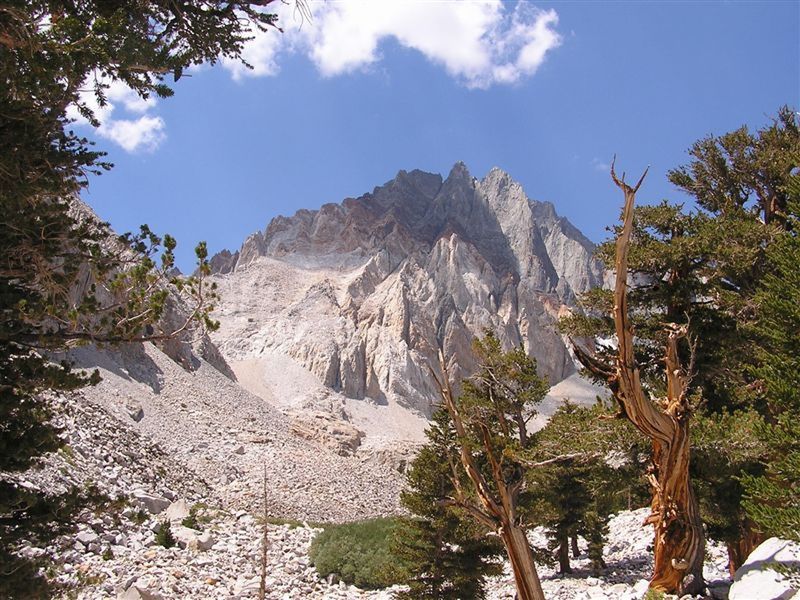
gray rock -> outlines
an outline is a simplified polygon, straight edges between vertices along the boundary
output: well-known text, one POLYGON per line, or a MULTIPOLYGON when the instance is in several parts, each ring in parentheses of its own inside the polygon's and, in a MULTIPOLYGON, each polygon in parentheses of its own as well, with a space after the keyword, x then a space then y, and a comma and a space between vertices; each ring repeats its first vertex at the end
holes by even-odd
POLYGON ((128 589, 116 595, 118 600, 164 600, 162 595, 157 592, 151 591, 146 588, 142 588, 136 585, 131 585, 128 589))
POLYGON ((81 531, 76 535, 76 539, 80 542, 85 546, 87 546, 96 542, 99 540, 99 536, 92 531, 81 531))
POLYGON ((136 422, 141 421, 144 417, 144 411, 140 404, 127 404, 126 408, 130 417, 136 422))
POLYGON ((141 490, 137 490, 133 492, 133 496, 136 502, 143 508, 152 514, 158 514, 168 508, 170 504, 169 500, 163 497, 153 495, 141 490))
POLYGON ((202 551, 210 549, 216 543, 211 534, 207 532, 201 532, 182 526, 173 526, 171 530, 174 537, 180 547, 198 551, 202 551))
POLYGON ((185 499, 180 499, 170 504, 166 510, 165 515, 166 519, 172 522, 179 522, 189 516, 190 512, 190 508, 185 499))
POLYGON ((352 455, 360 445, 365 434, 350 423, 337 419, 330 414, 319 412, 307 412, 293 419, 291 431, 296 435, 305 439, 316 441, 330 447, 343 456, 352 455))
MULTIPOLYGON (((428 372, 428 364, 436 364, 439 347, 451 361, 451 374, 456 381, 472 373, 476 366, 471 347, 472 338, 489 328, 495 331, 506 348, 523 344, 553 385, 575 372, 575 365, 555 324, 579 294, 603 282, 603 267, 593 256, 594 245, 565 219, 558 216, 551 204, 529 199, 520 185, 499 169, 493 169, 481 182, 473 178, 462 163, 456 164, 447 178, 419 171, 399 172, 395 179, 358 198, 325 205, 316 211, 301 210, 291 217, 276 217, 263 232, 252 234, 243 245, 234 271, 219 279, 222 297, 218 317, 224 325, 214 338, 226 356, 243 359, 259 355, 266 346, 293 358, 327 386, 352 398, 385 402, 390 396, 427 414, 438 397, 428 372), (325 275, 337 270, 347 274, 346 280, 325 275), (241 319, 242 307, 248 305, 247 319, 241 319)), ((218 257, 221 265, 230 259, 229 253, 218 257)))
POLYGON ((795 597, 798 593, 798 587, 790 578, 774 568, 800 568, 800 544, 774 537, 768 539, 758 546, 748 557, 742 566, 737 570, 728 595, 729 600, 784 600, 795 597))

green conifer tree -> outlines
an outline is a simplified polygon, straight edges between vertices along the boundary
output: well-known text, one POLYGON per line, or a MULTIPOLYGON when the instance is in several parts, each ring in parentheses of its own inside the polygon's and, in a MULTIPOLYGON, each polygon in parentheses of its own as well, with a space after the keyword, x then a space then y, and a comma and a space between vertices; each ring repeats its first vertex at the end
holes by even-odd
POLYGON ((501 572, 497 558, 503 549, 496 537, 488 535, 489 531, 464 515, 455 507, 445 505, 442 500, 454 494, 452 478, 460 475, 453 472, 452 465, 459 460, 455 450, 455 437, 449 417, 445 411, 440 409, 434 414, 427 433, 428 443, 422 448, 412 464, 407 477, 408 488, 401 496, 401 503, 414 515, 395 530, 392 550, 402 564, 407 565, 407 579, 408 591, 400 592, 396 597, 408 600, 437 600, 480 599, 485 597, 484 578, 501 572))
POLYGON ((646 498, 646 483, 641 473, 643 457, 647 455, 647 446, 645 438, 627 426, 600 402, 591 408, 577 406, 568 402, 557 410, 542 430, 536 433, 528 454, 530 468, 528 472, 530 507, 526 515, 534 525, 543 525, 548 529, 561 573, 570 573, 570 542, 580 535, 586 539, 593 570, 598 573, 604 566, 602 556, 608 521, 613 512, 642 504, 646 498))
MULTIPOLYGON (((754 425, 765 412, 764 400, 751 367, 757 345, 749 326, 757 317, 756 291, 766 270, 766 250, 787 226, 788 202, 786 183, 796 165, 800 137, 796 115, 784 106, 772 124, 752 134, 744 127, 725 135, 708 137, 692 145, 689 163, 668 173, 672 183, 692 196, 700 209, 687 213, 682 205, 665 203, 636 207, 629 259, 634 284, 629 294, 630 314, 636 333, 636 357, 643 378, 657 397, 666 392, 658 376, 663 359, 661 351, 666 334, 665 323, 686 327, 687 336, 678 349, 681 362, 693 368, 689 388, 693 415, 691 475, 696 484, 703 518, 712 537, 728 543, 731 571, 735 570, 760 539, 742 505, 741 473, 757 476, 763 468, 762 444, 754 433, 754 425)), ((607 335, 614 330, 609 315, 614 302, 609 291, 595 290, 584 298, 590 315, 568 319, 567 328, 577 335, 607 335)), ((600 246, 599 256, 613 267, 613 241, 600 246)), ((599 356, 614 354, 609 346, 599 356)))
POLYGON ((762 387, 767 406, 765 419, 756 430, 766 447, 765 457, 766 473, 744 477, 745 509, 765 534, 800 540, 800 267, 800 176, 794 174, 784 190, 790 195, 786 205, 786 229, 767 250, 768 273, 762 280, 756 296, 759 317, 754 329, 759 343, 755 373, 762 387))

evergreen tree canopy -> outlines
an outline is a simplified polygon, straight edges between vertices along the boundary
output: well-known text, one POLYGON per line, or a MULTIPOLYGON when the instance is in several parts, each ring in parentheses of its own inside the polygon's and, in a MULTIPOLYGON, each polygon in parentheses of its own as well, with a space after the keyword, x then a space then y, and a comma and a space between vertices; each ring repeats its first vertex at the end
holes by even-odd
POLYGON ((458 462, 451 462, 453 494, 443 500, 446 505, 457 507, 482 526, 496 532, 503 544, 511 564, 520 600, 544 600, 535 562, 534 553, 526 537, 520 510, 522 496, 525 490, 525 467, 524 450, 531 444, 527 424, 548 390, 547 382, 536 374, 536 362, 520 348, 504 352, 497 337, 487 330, 485 337, 474 341, 473 347, 480 366, 476 375, 465 381, 459 398, 454 395, 444 357, 440 355, 441 377, 432 371, 455 434, 453 451, 458 457, 458 462))
POLYGON ((757 430, 766 447, 766 473, 759 476, 750 475, 744 478, 747 512, 764 532, 800 541, 800 301, 800 176, 795 174, 785 188, 790 195, 787 210, 786 230, 767 250, 768 273, 762 280, 756 296, 759 318, 755 325, 755 331, 759 344, 755 373, 763 390, 767 405, 766 419, 757 430))
POLYGON ((500 573, 499 564, 494 560, 503 549, 496 537, 488 536, 489 530, 484 526, 473 521, 455 506, 448 506, 444 500, 454 495, 453 477, 459 477, 462 485, 467 485, 466 476, 453 466, 458 464, 454 431, 448 413, 441 408, 434 415, 427 431, 428 443, 422 448, 412 464, 407 477, 407 488, 401 496, 401 502, 414 516, 405 520, 403 526, 396 529, 392 550, 402 564, 407 565, 407 579, 408 591, 399 593, 398 598, 429 600, 481 599, 485 597, 484 577, 500 573))
POLYGON ((543 429, 537 432, 529 452, 531 464, 538 466, 529 470, 530 505, 525 514, 532 524, 547 526, 551 539, 551 547, 557 549, 560 572, 570 572, 569 543, 580 534, 589 542, 588 552, 595 572, 604 567, 602 556, 607 522, 613 512, 640 506, 647 498, 643 464, 649 452, 646 439, 619 419, 613 418, 613 413, 600 403, 590 408, 580 407, 568 402, 555 412, 543 429))
POLYGON ((69 130, 68 106, 73 105, 94 124, 97 120, 79 94, 84 90, 92 90, 101 106, 106 102, 105 92, 112 81, 121 81, 145 99, 152 93, 165 98, 173 93, 165 82, 168 75, 176 82, 189 66, 215 61, 222 56, 240 59, 244 43, 256 31, 276 24, 276 17, 262 9, 274 0, 247 2, 201 2, 162 0, 137 2, 22 0, 5 1, 0 12, 0 116, 0 148, 0 185, 5 210, 30 210, 29 203, 47 198, 67 198, 86 183, 85 172, 109 167, 101 161, 102 153, 91 150, 88 141, 69 130))
MULTIPOLYGON (((97 122, 82 94, 88 90, 102 107, 109 84, 120 81, 142 97, 172 95, 166 77, 177 81, 188 67, 226 57, 240 60, 244 42, 257 30, 275 26, 275 16, 264 9, 274 0, 247 2, 206 2, 174 1, 109 2, 105 0, 11 0, 0 4, 0 287, 0 471, 24 470, 44 453, 58 448, 62 442, 52 424, 47 392, 69 390, 98 381, 97 376, 73 372, 67 362, 55 363, 52 356, 80 343, 109 343, 169 337, 195 323, 210 329, 216 325, 209 317, 215 295, 204 279, 209 272, 205 243, 197 245, 198 271, 193 277, 175 276, 173 264, 174 238, 156 235, 144 226, 136 235, 115 236, 80 204, 75 195, 87 184, 87 175, 111 167, 86 139, 72 132, 68 109, 74 107, 95 126, 97 122), (176 330, 161 331, 156 325, 169 302, 185 303, 186 322, 176 330)), ((20 523, 39 501, 7 482, 0 482, 0 518, 20 523)), ((3 546, 10 543, 2 530, 3 546)))
MULTIPOLYGON (((642 377, 656 397, 666 392, 659 374, 663 360, 663 340, 672 326, 686 327, 687 335, 678 348, 680 360, 692 368, 688 390, 696 426, 691 435, 697 458, 691 462, 692 477, 697 480, 702 512, 711 534, 728 543, 732 570, 744 559, 758 539, 742 507, 743 488, 738 478, 743 472, 757 477, 761 473, 763 445, 754 432, 766 410, 766 398, 751 366, 760 344, 751 327, 758 317, 757 291, 765 274, 769 272, 768 255, 774 243, 791 227, 789 180, 800 162, 800 131, 796 114, 784 106, 771 124, 752 134, 744 127, 723 136, 706 138, 691 146, 689 163, 668 173, 671 181, 694 198, 697 209, 687 213, 683 205, 664 203, 636 208, 629 257, 631 288, 629 295, 630 317, 636 331, 635 350, 642 377)), ((613 307, 612 293, 595 289, 583 300, 590 313, 565 320, 564 327, 575 335, 608 337, 615 330, 608 315, 613 307)), ((614 240, 600 246, 599 255, 609 267, 613 267, 614 240)), ((614 347, 601 347, 598 355, 604 359, 614 354, 614 347)))

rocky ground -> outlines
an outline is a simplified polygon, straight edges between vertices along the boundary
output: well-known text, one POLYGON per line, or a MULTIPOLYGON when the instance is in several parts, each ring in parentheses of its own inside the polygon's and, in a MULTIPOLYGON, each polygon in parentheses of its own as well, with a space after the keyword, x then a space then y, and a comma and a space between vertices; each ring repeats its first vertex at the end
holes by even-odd
MULTIPOLYGON (((347 521, 396 513, 403 479, 394 460, 366 443, 344 448, 328 430, 299 432, 294 418, 276 410, 202 361, 194 372, 186 371, 153 346, 145 345, 114 354, 85 349, 74 357, 81 363, 101 367, 102 383, 56 400, 67 446, 46 459, 42 467, 11 477, 20 486, 56 494, 78 487, 109 498, 100 510, 85 508, 73 516, 78 529, 44 545, 22 544, 22 555, 45 560, 48 576, 64 587, 62 597, 191 599, 255 597, 258 589, 265 476, 267 512, 274 521, 269 526, 267 597, 275 599, 308 598, 391 598, 392 590, 370 592, 318 577, 309 562, 308 547, 316 532, 314 522, 347 521), (158 530, 168 520, 177 545, 168 549, 157 543, 158 530), (282 518, 296 520, 299 524, 279 524, 282 518), (191 511, 194 522, 185 522, 191 511)), ((541 569, 548 599, 612 598, 631 599, 641 597, 649 569, 650 531, 640 528, 641 512, 619 514, 612 522, 606 560, 609 568, 602 579, 589 576, 586 557, 575 560, 576 575, 562 578, 546 567, 541 569)), ((513 582, 509 572, 489 582, 490 599, 513 599, 513 582)), ((724 551, 712 545, 707 576, 709 580, 726 578, 724 551)), ((534 541, 543 543, 543 532, 533 532, 534 541)))

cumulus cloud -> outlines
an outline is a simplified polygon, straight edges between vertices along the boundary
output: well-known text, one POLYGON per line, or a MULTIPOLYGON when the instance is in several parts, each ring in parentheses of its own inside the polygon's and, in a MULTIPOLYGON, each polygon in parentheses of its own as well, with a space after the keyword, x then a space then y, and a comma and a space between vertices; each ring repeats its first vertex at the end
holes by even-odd
POLYGON ((134 120, 126 119, 110 120, 102 124, 98 129, 99 135, 113 141, 129 152, 134 152, 138 150, 153 151, 159 146, 166 137, 164 130, 165 124, 162 118, 157 116, 143 116, 134 120))
POLYGON ((402 46, 419 52, 469 88, 486 88, 496 84, 511 84, 534 74, 545 59, 548 52, 561 44, 561 36, 556 30, 559 15, 553 10, 543 11, 526 2, 519 2, 512 8, 500 0, 434 2, 418 0, 343 0, 336 2, 311 4, 313 18, 299 26, 291 6, 280 6, 278 10, 285 34, 274 31, 259 33, 245 47, 244 58, 255 68, 251 71, 232 61, 223 61, 236 80, 251 76, 275 75, 278 71, 281 53, 300 52, 312 60, 321 74, 330 77, 368 68, 381 60, 380 43, 391 38, 402 46))
MULTIPOLYGON (((89 84, 86 91, 81 94, 81 99, 93 112, 100 124, 96 131, 99 136, 114 142, 129 152, 145 151, 152 152, 166 139, 165 122, 161 117, 148 114, 157 105, 154 98, 143 99, 121 81, 112 81, 105 92, 107 100, 106 105, 100 106, 89 84), (137 118, 118 118, 120 106, 124 112, 141 115, 137 118)), ((79 125, 89 125, 87 119, 80 114, 75 106, 71 106, 66 113, 79 125)))

